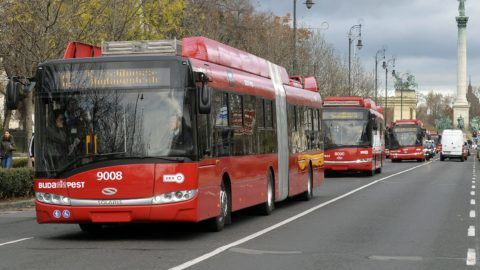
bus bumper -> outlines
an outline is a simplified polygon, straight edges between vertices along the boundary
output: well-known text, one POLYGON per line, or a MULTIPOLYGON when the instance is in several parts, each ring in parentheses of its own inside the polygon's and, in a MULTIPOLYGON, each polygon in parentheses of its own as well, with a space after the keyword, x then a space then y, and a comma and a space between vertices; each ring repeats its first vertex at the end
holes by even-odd
POLYGON ((198 221, 197 209, 197 197, 187 201, 157 205, 120 206, 70 206, 46 204, 41 202, 36 201, 36 215, 38 223, 111 223, 134 222, 194 222, 198 221))
POLYGON ((425 155, 422 150, 422 152, 410 153, 390 153, 390 159, 394 160, 410 160, 425 159, 425 155))
POLYGON ((357 161, 327 161, 326 159, 325 164, 325 170, 328 171, 371 171, 374 169, 373 164, 371 160, 365 161, 355 160, 357 161))

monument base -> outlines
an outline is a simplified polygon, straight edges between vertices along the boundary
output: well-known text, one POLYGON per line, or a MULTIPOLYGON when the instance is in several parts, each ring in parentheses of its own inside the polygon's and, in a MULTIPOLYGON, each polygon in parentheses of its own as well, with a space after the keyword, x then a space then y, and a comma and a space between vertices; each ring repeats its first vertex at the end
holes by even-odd
POLYGON ((458 121, 457 119, 461 116, 463 117, 464 123, 464 131, 467 131, 469 128, 469 110, 470 106, 467 102, 467 104, 454 104, 453 107, 453 126, 456 128, 458 128, 458 121))

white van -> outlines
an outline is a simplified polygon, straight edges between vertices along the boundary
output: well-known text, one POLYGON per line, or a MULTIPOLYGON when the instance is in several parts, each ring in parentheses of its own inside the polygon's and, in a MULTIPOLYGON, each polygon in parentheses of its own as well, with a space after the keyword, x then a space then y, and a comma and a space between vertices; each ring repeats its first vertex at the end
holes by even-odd
POLYGON ((459 158, 462 162, 466 159, 463 153, 464 137, 463 131, 459 129, 447 129, 443 131, 441 141, 442 146, 442 150, 440 156, 440 160, 443 161, 447 158, 451 159, 452 158, 459 158))

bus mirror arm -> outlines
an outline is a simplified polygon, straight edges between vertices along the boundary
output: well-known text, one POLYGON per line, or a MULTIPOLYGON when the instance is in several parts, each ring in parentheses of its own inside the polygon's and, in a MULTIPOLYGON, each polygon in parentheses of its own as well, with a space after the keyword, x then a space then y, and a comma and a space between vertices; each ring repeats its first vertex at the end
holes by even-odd
POLYGON ((201 84, 200 87, 197 87, 197 98, 198 112, 201 114, 209 114, 211 110, 211 89, 206 85, 209 81, 208 77, 205 73, 201 72, 194 72, 195 82, 201 84))
POLYGON ((19 77, 15 76, 10 78, 7 85, 6 94, 6 104, 8 110, 16 110, 21 100, 25 98, 28 93, 32 92, 36 84, 35 78, 31 78, 19 77))

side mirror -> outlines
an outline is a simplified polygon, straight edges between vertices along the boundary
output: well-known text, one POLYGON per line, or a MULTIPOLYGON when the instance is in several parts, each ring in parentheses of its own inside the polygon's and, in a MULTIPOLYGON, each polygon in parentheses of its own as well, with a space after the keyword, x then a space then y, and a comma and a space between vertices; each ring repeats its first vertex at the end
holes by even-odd
POLYGON ((194 78, 196 83, 201 83, 200 87, 197 87, 197 98, 198 112, 201 114, 209 114, 211 111, 211 89, 207 87, 207 84, 209 80, 208 76, 204 73, 202 72, 194 72, 194 78))
POLYGON ((16 79, 15 78, 11 78, 8 83, 7 85, 6 94, 6 106, 8 110, 15 110, 19 107, 18 106, 21 99, 20 92, 22 86, 20 82, 16 81, 16 79))

